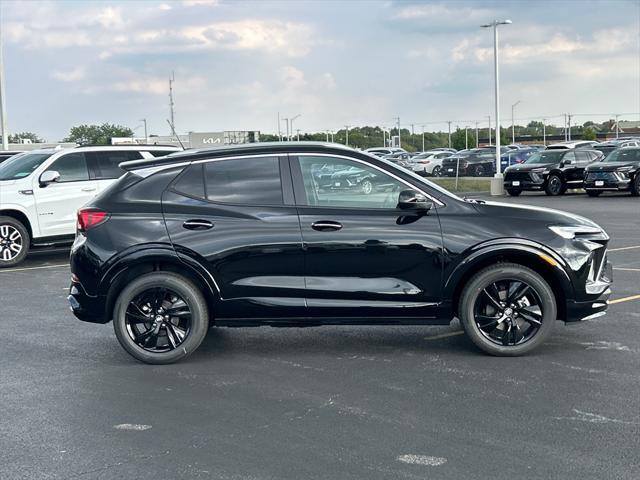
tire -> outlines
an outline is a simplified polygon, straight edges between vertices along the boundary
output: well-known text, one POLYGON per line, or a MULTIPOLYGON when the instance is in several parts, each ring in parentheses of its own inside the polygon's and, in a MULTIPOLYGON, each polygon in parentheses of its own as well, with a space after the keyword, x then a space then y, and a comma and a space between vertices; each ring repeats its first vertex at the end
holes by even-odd
POLYGON ((480 165, 476 165, 478 166, 473 167, 473 176, 476 177, 480 177, 484 176, 485 172, 485 168, 480 165))
POLYGON ((373 190, 373 185, 371 181, 367 179, 364 179, 360 184, 361 191, 366 195, 372 194, 373 190))
POLYGON ((640 172, 638 172, 634 177, 631 183, 631 195, 635 197, 636 197, 640 196, 640 172))
POLYGON ((557 174, 553 174, 548 177, 545 188, 545 193, 550 196, 558 196, 564 194, 566 187, 560 176, 556 175, 557 174))
POLYGON ((209 320, 207 304, 201 291, 190 281, 180 275, 168 272, 154 272, 138 277, 126 286, 120 294, 115 304, 113 321, 115 334, 121 346, 132 356, 142 362, 150 364, 170 364, 185 358, 197 349, 205 337, 209 326, 209 320), (149 306, 149 322, 132 322, 141 318, 146 305, 139 309, 141 299, 148 295, 150 300, 146 302, 149 306), (141 342, 146 344, 154 338, 155 346, 145 348, 135 341, 133 337, 137 332, 139 337, 148 337, 141 342), (155 317, 159 326, 154 328, 154 311, 159 304, 161 309, 166 308, 165 316, 159 315, 155 317), (164 302, 153 303, 156 298, 161 297, 163 288, 166 293, 164 302), (176 310, 176 317, 171 317, 170 310, 176 310), (172 303, 173 297, 177 297, 182 301, 172 303), (168 321, 172 322, 170 327, 166 325, 168 321), (185 336, 180 339, 180 333, 185 336), (159 344, 164 345, 165 351, 159 344), (189 316, 184 314, 189 311, 189 316), (177 345, 172 345, 170 340, 177 345))
POLYGON ((31 239, 27 228, 18 220, 12 217, 0 216, 0 268, 5 268, 12 267, 19 264, 24 260, 28 253, 31 239))
POLYGON ((601 195, 602 193, 602 191, 594 190, 586 190, 587 195, 590 197, 597 197, 601 195))
POLYGON ((432 171, 431 175, 434 177, 440 177, 442 173, 441 172, 441 166, 435 166, 432 171))
POLYGON ((557 307, 555 297, 549 284, 536 272, 522 265, 510 263, 495 264, 479 272, 468 281, 463 290, 459 301, 458 314, 465 333, 474 344, 486 353, 496 356, 517 356, 525 354, 537 348, 550 334, 557 317, 557 307), (512 312, 508 303, 500 314, 484 291, 490 292, 495 300, 505 303, 505 296, 510 290, 498 289, 507 285, 515 291, 519 289, 518 285, 528 287, 512 312), (519 333, 523 335, 521 339, 516 338, 519 333), (499 323, 497 317, 502 317, 499 323), (482 325, 479 322, 488 322, 482 325), (498 290, 493 290, 494 285, 498 290))
POLYGON ((522 191, 520 190, 511 189, 507 189, 507 193, 511 196, 516 197, 520 195, 521 195, 522 191))

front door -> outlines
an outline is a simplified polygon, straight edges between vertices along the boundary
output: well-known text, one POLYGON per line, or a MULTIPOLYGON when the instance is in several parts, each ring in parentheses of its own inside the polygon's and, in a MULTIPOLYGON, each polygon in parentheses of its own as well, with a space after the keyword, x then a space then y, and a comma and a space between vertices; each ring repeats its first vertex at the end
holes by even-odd
POLYGON ((345 317, 375 317, 401 321, 411 318, 420 319, 433 316, 435 308, 441 297, 442 261, 442 238, 437 212, 434 208, 426 214, 412 215, 397 208, 398 196, 401 191, 415 188, 396 177, 370 165, 354 159, 332 156, 300 156, 292 158, 291 163, 305 254, 305 272, 307 303, 310 316, 331 318, 338 322, 345 317))
POLYGON ((163 195, 163 210, 169 235, 176 252, 195 259, 207 267, 217 286, 221 301, 213 315, 218 319, 303 317, 305 313, 304 302, 304 274, 301 236, 287 159, 272 156, 216 160, 190 165, 163 195))
POLYGON ((42 187, 39 182, 39 176, 35 178, 33 188, 41 236, 45 237, 74 235, 75 231, 77 210, 90 200, 97 194, 98 188, 96 180, 90 179, 87 161, 84 152, 72 152, 64 155, 55 160, 46 170, 51 171, 57 171, 60 175, 58 181, 42 187))

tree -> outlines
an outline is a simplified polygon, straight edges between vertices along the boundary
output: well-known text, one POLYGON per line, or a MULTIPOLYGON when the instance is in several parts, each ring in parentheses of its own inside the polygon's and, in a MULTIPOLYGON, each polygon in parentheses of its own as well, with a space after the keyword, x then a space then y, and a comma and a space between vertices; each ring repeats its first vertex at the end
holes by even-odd
POLYGON ((11 133, 8 137, 9 143, 21 143, 21 140, 29 140, 33 143, 42 143, 43 141, 38 135, 32 132, 22 132, 18 133, 11 135, 11 133))
POLYGON ((105 123, 101 125, 83 125, 72 127, 67 137, 62 141, 77 143, 81 145, 110 145, 112 137, 133 137, 133 132, 130 128, 120 125, 105 123))
POLYGON ((589 126, 584 129, 582 137, 585 140, 596 140, 596 133, 594 129, 590 126, 589 126))
POLYGON ((452 147, 458 150, 469 148, 475 148, 476 145, 475 130, 471 128, 467 129, 467 134, 465 137, 465 130, 463 129, 457 128, 455 132, 452 133, 452 147))

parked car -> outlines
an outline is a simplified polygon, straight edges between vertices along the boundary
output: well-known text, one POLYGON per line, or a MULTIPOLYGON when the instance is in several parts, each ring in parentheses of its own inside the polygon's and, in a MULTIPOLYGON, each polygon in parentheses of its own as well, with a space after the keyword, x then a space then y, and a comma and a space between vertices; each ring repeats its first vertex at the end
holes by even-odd
POLYGON ((196 351, 211 326, 297 326, 386 324, 391 325, 449 324, 454 316, 459 317, 470 340, 491 355, 523 355, 540 345, 551 333, 556 319, 572 322, 604 315, 610 293, 611 267, 606 260, 607 234, 591 220, 558 211, 460 199, 442 188, 389 163, 347 148, 323 144, 269 143, 201 150, 121 164, 129 172, 79 211, 77 235, 71 254, 71 282, 68 299, 74 313, 80 320, 104 324, 113 319, 115 334, 122 347, 137 360, 154 364, 172 363, 196 351), (368 195, 320 191, 312 176, 319 166, 335 163, 336 169, 357 168, 386 179, 393 189, 368 195))
POLYGON ((437 148, 432 148, 431 151, 445 151, 453 153, 459 152, 457 150, 453 148, 443 147, 435 147, 437 148))
POLYGON ((175 152, 178 148, 147 146, 101 146, 64 149, 46 149, 30 151, 14 156, 0 164, 0 235, 2 246, 0 253, 0 268, 14 266, 23 261, 30 249, 45 246, 70 245, 74 238, 77 209, 105 189, 124 173, 117 165, 124 161, 148 158, 175 152))
POLYGON ((409 162, 409 166, 411 170, 420 175, 440 176, 442 173, 442 163, 443 159, 453 155, 448 151, 434 150, 430 151, 424 152, 411 158, 409 162))
MULTIPOLYGON (((442 166, 443 175, 452 177, 459 176, 473 176, 477 177, 484 176, 490 176, 494 174, 496 169, 496 151, 495 147, 484 147, 471 149, 467 151, 459 152, 449 157, 443 159, 442 166)), ((501 147, 501 152, 504 153, 508 151, 507 147, 501 147)))
POLYGON ((590 149, 599 143, 595 141, 588 141, 578 140, 576 141, 569 141, 561 142, 549 145, 545 148, 548 150, 563 149, 587 148, 590 149))
POLYGON ((411 158, 412 158, 410 154, 406 152, 398 152, 388 155, 384 155, 380 158, 382 158, 404 168, 410 169, 410 165, 409 163, 411 158))
POLYGON ((22 153, 21 151, 12 151, 9 150, 5 151, 0 151, 0 163, 1 163, 15 155, 22 153))
POLYGON ((588 166, 585 171, 585 180, 584 187, 589 196, 598 196, 605 191, 629 191, 632 196, 640 196, 640 148, 636 147, 624 147, 613 151, 602 161, 588 166))
POLYGON ((612 140, 604 142, 599 143, 593 147, 593 148, 602 152, 606 156, 614 150, 618 148, 629 147, 635 147, 640 146, 640 140, 634 139, 619 139, 617 140, 612 140))
POLYGON ((563 195, 568 188, 582 188, 584 183, 584 171, 588 165, 603 158, 603 154, 596 150, 579 149, 560 149, 544 150, 534 153, 522 164, 509 167, 504 171, 504 187, 509 195, 518 196, 524 191, 544 191, 548 196, 563 195))
POLYGON ((396 153, 406 153, 405 149, 398 147, 376 147, 374 148, 370 148, 365 150, 365 152, 381 157, 386 155, 390 155, 396 153))
POLYGON ((323 165, 319 172, 314 172, 313 176, 317 183, 319 192, 324 193, 328 191, 340 191, 361 192, 368 195, 375 191, 379 191, 389 187, 388 183, 385 185, 385 178, 374 173, 355 166, 345 166, 329 163, 323 165))
POLYGON ((507 167, 512 165, 524 163, 529 156, 540 150, 535 148, 523 148, 521 149, 516 149, 508 151, 501 155, 501 168, 503 172, 507 167))

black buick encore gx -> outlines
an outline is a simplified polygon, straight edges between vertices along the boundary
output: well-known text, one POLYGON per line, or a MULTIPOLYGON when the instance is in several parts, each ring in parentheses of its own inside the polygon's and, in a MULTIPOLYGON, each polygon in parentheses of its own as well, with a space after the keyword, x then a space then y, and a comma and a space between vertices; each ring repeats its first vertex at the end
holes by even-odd
POLYGON ((605 314, 612 276, 606 253, 609 237, 598 225, 587 219, 557 211, 462 199, 417 175, 380 158, 336 145, 278 142, 182 152, 159 158, 121 163, 126 174, 78 212, 77 234, 71 256, 72 277, 68 300, 78 319, 101 324, 113 320, 116 337, 127 352, 142 362, 162 364, 178 361, 197 349, 210 327, 356 325, 445 325, 458 316, 469 339, 490 355, 522 355, 540 345, 550 334, 557 318, 569 323, 605 314), (375 188, 357 184, 367 179, 375 188))

